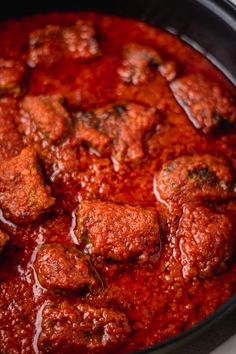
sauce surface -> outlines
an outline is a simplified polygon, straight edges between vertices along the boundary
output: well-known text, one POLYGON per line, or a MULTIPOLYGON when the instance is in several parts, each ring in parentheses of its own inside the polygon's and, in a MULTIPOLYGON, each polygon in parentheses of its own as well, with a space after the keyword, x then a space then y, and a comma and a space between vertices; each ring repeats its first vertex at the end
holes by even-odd
POLYGON ((217 69, 199 53, 171 34, 138 21, 92 13, 55 13, 2 22, 0 26, 0 57, 4 59, 0 66, 0 194, 1 218, 0 251, 2 242, 4 248, 0 256, 0 353, 128 353, 162 341, 187 329, 214 311, 236 291, 236 265, 234 253, 236 212, 235 170, 236 166, 235 89, 217 69), (73 324, 67 328, 62 321, 73 324), (70 329, 73 338, 68 341, 70 329), (80 46, 76 48, 78 34, 80 46), (2 67, 8 70, 1 74, 2 67), (91 322, 85 320, 91 315, 91 322))

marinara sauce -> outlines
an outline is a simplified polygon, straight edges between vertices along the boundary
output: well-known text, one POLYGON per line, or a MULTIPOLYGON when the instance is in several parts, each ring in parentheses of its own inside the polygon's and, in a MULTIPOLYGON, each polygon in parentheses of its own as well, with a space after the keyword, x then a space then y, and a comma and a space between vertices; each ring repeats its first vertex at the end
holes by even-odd
POLYGON ((0 28, 0 252, 0 353, 128 353, 165 340, 191 327, 214 311, 234 293, 236 285, 235 241, 236 197, 236 134, 235 125, 236 117, 235 90, 223 75, 204 57, 175 36, 136 20, 115 17, 93 13, 54 13, 2 22, 0 28))

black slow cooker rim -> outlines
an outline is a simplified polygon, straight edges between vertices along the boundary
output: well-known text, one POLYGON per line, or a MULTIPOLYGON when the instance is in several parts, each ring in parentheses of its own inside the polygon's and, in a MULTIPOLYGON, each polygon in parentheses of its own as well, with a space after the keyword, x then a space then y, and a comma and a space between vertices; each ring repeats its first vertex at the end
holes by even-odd
POLYGON ((217 322, 222 319, 226 316, 236 308, 236 292, 222 305, 216 310, 211 314, 201 321, 199 322, 189 329, 186 330, 177 335, 170 338, 164 341, 139 350, 131 353, 132 354, 143 354, 154 353, 159 350, 170 347, 177 344, 186 339, 189 341, 194 337, 199 335, 210 327, 217 322))

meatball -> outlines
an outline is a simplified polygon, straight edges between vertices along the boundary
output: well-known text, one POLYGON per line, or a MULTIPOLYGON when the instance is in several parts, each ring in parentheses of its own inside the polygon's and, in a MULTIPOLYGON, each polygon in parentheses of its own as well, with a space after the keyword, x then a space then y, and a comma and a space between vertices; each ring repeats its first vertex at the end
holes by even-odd
POLYGON ((100 255, 105 258, 117 261, 125 261, 137 258, 141 261, 146 261, 149 255, 153 254, 159 250, 159 244, 160 236, 157 212, 151 208, 143 208, 139 206, 120 205, 112 202, 94 201, 83 201, 78 209, 76 213, 77 225, 75 232, 80 243, 85 245, 84 251, 89 254, 100 255))
POLYGON ((78 20, 73 26, 63 28, 62 34, 64 45, 68 53, 67 55, 75 59, 87 59, 94 58, 101 55, 101 52, 98 43, 96 39, 96 33, 95 28, 91 22, 82 20, 78 20))
POLYGON ((76 178, 79 170, 79 161, 77 155, 77 149, 67 143, 59 145, 51 147, 51 146, 47 148, 40 150, 40 156, 43 161, 47 171, 47 175, 50 175, 50 179, 53 183, 57 179, 61 179, 67 181, 71 179, 76 178))
POLYGON ((35 268, 39 281, 43 287, 51 290, 80 291, 86 290, 91 287, 94 287, 97 283, 90 265, 88 259, 81 255, 79 250, 74 246, 69 246, 53 243, 55 244, 46 244, 42 246, 38 253, 35 264, 35 268))
POLYGON ((92 23, 88 21, 79 20, 72 25, 66 27, 62 27, 55 25, 48 25, 44 28, 36 30, 30 34, 29 39, 28 63, 32 68, 40 64, 51 64, 64 57, 83 60, 94 58, 101 54, 99 46, 96 37, 95 29, 92 23))
POLYGON ((20 134, 17 130, 14 120, 15 115, 16 116, 17 112, 15 99, 7 98, 2 98, 0 101, 0 161, 4 160, 19 154, 23 147, 23 143, 22 138, 20 134))
POLYGON ((192 74, 181 78, 174 81, 171 85, 172 90, 177 100, 186 112, 190 120, 197 129, 201 129, 205 133, 210 133, 232 125, 236 120, 236 104, 234 99, 216 83, 212 82, 205 77, 201 75, 192 74))
POLYGON ((162 60, 160 56, 157 51, 149 47, 143 46, 139 44, 135 43, 131 43, 126 45, 123 49, 123 61, 121 66, 118 70, 119 75, 124 83, 137 85, 138 84, 144 83, 150 80, 154 76, 157 69, 158 65, 162 63, 162 60))
POLYGON ((41 353, 77 352, 86 353, 104 353, 105 350, 117 349, 126 339, 130 335, 131 329, 127 317, 123 312, 107 308, 96 308, 89 305, 80 303, 72 305, 65 301, 58 304, 48 304, 44 309, 42 313, 42 318, 41 333, 38 340, 38 346, 41 353))
POLYGON ((39 96, 26 96, 21 103, 21 115, 18 119, 18 126, 19 131, 25 134, 29 139, 37 142, 41 140, 45 141, 49 143, 55 143, 64 137, 68 130, 69 124, 69 114, 65 109, 62 104, 62 98, 60 95, 56 95, 48 96, 41 95, 39 96))
POLYGON ((234 251, 235 239, 232 234, 232 225, 228 218, 222 214, 218 214, 212 211, 208 207, 198 206, 184 205, 182 214, 177 232, 177 238, 179 239, 180 259, 182 266, 182 273, 184 278, 188 280, 197 276, 204 278, 210 277, 226 269, 227 263, 234 251))
POLYGON ((101 153, 105 153, 105 151, 109 149, 108 148, 110 142, 110 138, 104 133, 103 132, 98 130, 100 125, 98 120, 96 116, 96 112, 86 112, 88 113, 79 112, 76 116, 75 136, 76 141, 87 144, 101 153))
POLYGON ((51 208, 55 201, 50 192, 50 187, 45 185, 43 179, 38 161, 36 152, 30 148, 24 148, 20 154, 0 163, 0 205, 3 211, 5 217, 17 223, 24 223, 30 222, 36 219, 44 212, 51 208))
POLYGON ((7 59, 0 58, 0 95, 6 95, 10 94, 16 96, 17 96, 21 93, 22 87, 22 82, 25 70, 25 68, 23 64, 18 61, 7 59))
POLYGON ((156 126, 159 121, 159 118, 155 108, 146 107, 140 104, 131 103, 124 104, 108 105, 90 112, 77 114, 78 124, 77 122, 76 134, 77 138, 87 142, 100 151, 104 151, 108 145, 110 140, 112 141, 112 156, 119 162, 123 161, 125 162, 138 161, 144 157, 144 140, 147 134, 151 132, 156 126))
POLYGON ((3 249, 8 242, 9 241, 9 237, 6 233, 1 230, 0 231, 0 253, 1 253, 3 249))
POLYGON ((183 156, 175 159, 164 164, 156 179, 156 188, 161 200, 168 202, 173 201, 177 201, 181 203, 187 200, 193 200, 197 198, 213 200, 223 200, 236 195, 236 188, 234 174, 231 168, 227 162, 223 157, 205 154, 203 155, 183 156))

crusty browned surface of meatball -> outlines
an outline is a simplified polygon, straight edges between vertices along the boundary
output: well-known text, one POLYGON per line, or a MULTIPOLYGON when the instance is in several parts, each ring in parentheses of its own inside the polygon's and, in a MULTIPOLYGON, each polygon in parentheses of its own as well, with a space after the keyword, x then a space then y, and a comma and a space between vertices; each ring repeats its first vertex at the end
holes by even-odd
POLYGON ((112 202, 94 201, 83 201, 78 209, 76 213, 77 221, 77 226, 75 231, 79 241, 85 244, 85 253, 99 255, 105 258, 117 261, 126 261, 132 259, 137 258, 141 261, 146 261, 150 255, 158 252, 159 248, 160 235, 159 230, 158 217, 154 208, 143 208, 139 206, 121 205, 112 202))
POLYGON ((181 217, 176 235, 179 241, 180 259, 182 266, 182 272, 184 279, 189 280, 197 276, 204 278, 210 277, 215 274, 219 273, 227 268, 227 263, 234 252, 235 238, 232 234, 232 225, 228 218, 222 214, 218 214, 203 206, 184 205, 183 209, 183 213, 181 217))
POLYGON ((75 140, 87 144, 101 153, 105 153, 106 150, 108 150, 108 146, 110 142, 110 138, 106 134, 99 130, 100 126, 99 118, 96 116, 96 112, 89 112, 85 113, 80 111, 76 116, 77 119, 75 127, 75 140))
POLYGON ((72 25, 65 27, 54 25, 48 25, 41 29, 36 30, 29 35, 28 63, 32 68, 40 64, 51 64, 64 57, 83 60, 99 57, 101 53, 98 42, 97 43, 95 29, 91 21, 87 21, 79 20, 72 25))
POLYGON ((40 64, 51 64, 58 60, 61 56, 62 39, 61 32, 61 27, 56 25, 48 25, 42 29, 38 29, 30 33, 28 47, 29 45, 28 54, 28 62, 29 66, 34 67, 40 64))
POLYGON ((96 286, 98 281, 95 278, 95 274, 87 258, 79 251, 77 247, 53 243, 51 244, 46 244, 41 247, 37 255, 36 261, 34 266, 40 283, 45 288, 56 291, 60 290, 71 291, 85 291, 96 286))
POLYGON ((223 200, 236 195, 236 187, 235 174, 231 167, 223 157, 205 154, 203 155, 183 156, 175 159, 164 164, 157 175, 156 182, 156 188, 161 200, 168 202, 172 201, 182 203, 183 201, 196 199, 223 200))
POLYGON ((108 105, 90 112, 76 114, 77 116, 78 122, 76 135, 78 139, 84 140, 100 151, 104 151, 107 147, 110 140, 112 141, 112 156, 119 162, 137 162, 145 156, 144 148, 146 135, 154 130, 159 121, 159 117, 155 108, 151 108, 137 103, 128 103, 124 104, 108 105))
POLYGON ((48 174, 53 182, 58 179, 62 179, 66 181, 72 178, 76 179, 79 169, 79 160, 77 156, 77 152, 76 147, 71 146, 68 144, 62 144, 60 145, 46 148, 39 151, 40 157, 43 161, 46 168, 48 174))
POLYGON ((208 133, 228 127, 235 123, 236 119, 236 102, 234 98, 218 84, 211 81, 202 75, 192 74, 178 79, 172 82, 171 85, 172 90, 179 104, 183 107, 192 123, 197 129, 201 129, 204 133, 208 133))
POLYGON ((58 304, 47 304, 42 313, 42 318, 41 333, 38 342, 40 353, 57 353, 62 351, 70 353, 79 351, 81 353, 105 353, 109 350, 116 349, 123 344, 131 331, 130 325, 126 316, 122 311, 105 308, 96 308, 89 305, 80 303, 72 305, 65 301, 58 304))
POLYGON ((6 161, 0 162, 0 205, 3 211, 5 217, 17 223, 27 223, 36 219, 44 212, 51 208, 55 201, 55 200, 51 195, 50 187, 44 183, 36 153, 32 148, 24 148, 20 154, 6 161))
POLYGON ((155 128, 159 120, 157 113, 155 108, 146 107, 142 105, 133 103, 130 103, 124 106, 115 106, 115 114, 112 118, 108 120, 107 129, 107 133, 111 138, 113 142, 113 155, 117 161, 137 161, 141 159, 145 156, 144 145, 144 141, 146 134, 151 133, 155 128))
POLYGON ((20 62, 15 60, 10 59, 6 59, 0 58, 0 95, 6 95, 11 94, 9 95, 17 96, 21 93, 22 89, 22 82, 25 70, 25 69, 24 65, 20 62))
POLYGON ((65 108, 64 108, 62 104, 63 100, 60 95, 53 95, 49 96, 45 95, 41 95, 39 96, 27 96, 22 100, 21 105, 21 114, 17 119, 18 127, 19 131, 25 135, 27 142, 36 142, 41 141, 49 143, 55 143, 62 139, 66 134, 68 130, 69 124, 69 115, 65 108))
POLYGON ((94 25, 88 21, 78 20, 74 25, 69 27, 65 27, 62 34, 65 48, 69 56, 75 59, 88 59, 95 58, 101 55, 101 51, 98 43, 96 39, 96 33, 94 25))
POLYGON ((16 103, 15 99, 7 98, 2 98, 0 101, 0 161, 14 156, 20 153, 23 147, 23 143, 22 138, 20 134, 17 130, 16 123, 15 125, 14 119, 17 114, 16 103))
POLYGON ((123 61, 121 66, 118 70, 118 73, 124 83, 137 85, 138 84, 144 83, 152 79, 155 74, 157 70, 158 65, 162 63, 162 60, 159 54, 155 49, 148 47, 135 43, 128 43, 123 49, 123 61))
POLYGON ((1 230, 0 231, 0 254, 4 248, 9 241, 10 238, 9 237, 6 233, 1 230))

